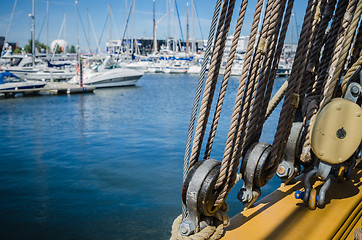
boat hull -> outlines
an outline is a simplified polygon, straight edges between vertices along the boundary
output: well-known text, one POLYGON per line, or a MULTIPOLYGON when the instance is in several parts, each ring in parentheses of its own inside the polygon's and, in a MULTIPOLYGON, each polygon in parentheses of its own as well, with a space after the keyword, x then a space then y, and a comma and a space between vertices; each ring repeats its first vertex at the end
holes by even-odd
POLYGON ((43 88, 46 84, 47 83, 37 82, 19 82, 17 83, 5 83, 0 85, 0 91, 7 90, 15 90, 30 89, 43 88))
POLYGON ((106 79, 106 80, 94 82, 93 83, 89 82, 86 83, 89 85, 91 85, 96 87, 97 88, 103 88, 118 87, 131 86, 135 85, 139 78, 143 76, 141 74, 140 76, 126 77, 106 79))

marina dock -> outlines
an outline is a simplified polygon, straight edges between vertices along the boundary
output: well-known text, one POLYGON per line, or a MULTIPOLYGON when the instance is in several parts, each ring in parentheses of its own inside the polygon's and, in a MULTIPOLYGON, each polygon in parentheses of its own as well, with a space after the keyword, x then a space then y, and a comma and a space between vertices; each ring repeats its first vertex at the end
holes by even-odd
POLYGON ((6 98, 9 97, 13 97, 17 94, 31 95, 42 94, 54 95, 59 94, 76 94, 89 93, 93 93, 93 92, 95 88, 94 86, 84 85, 82 87, 76 84, 71 84, 63 82, 51 82, 53 83, 48 83, 42 88, 20 89, 4 90, 0 90, 0 95, 4 95, 6 98))

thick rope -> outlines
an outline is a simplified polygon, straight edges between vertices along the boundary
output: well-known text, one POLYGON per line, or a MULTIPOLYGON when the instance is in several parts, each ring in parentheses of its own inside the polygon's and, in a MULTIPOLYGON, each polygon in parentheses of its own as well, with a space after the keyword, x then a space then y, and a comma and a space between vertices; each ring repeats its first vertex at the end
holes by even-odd
MULTIPOLYGON (((348 27, 352 20, 352 15, 354 11, 356 6, 356 2, 354 0, 350 0, 346 11, 342 25, 338 33, 338 39, 336 44, 335 49, 331 62, 328 75, 323 94, 319 107, 321 110, 331 99, 340 76, 343 66, 349 47, 345 46, 343 49, 343 45, 351 45, 349 44, 352 40, 353 35, 349 37, 349 34, 347 32, 348 27), (345 38, 346 40, 345 44, 344 44, 345 38), (344 36, 347 35, 347 38, 344 36)), ((302 150, 301 156, 301 160, 305 162, 309 162, 311 158, 311 144, 310 139, 311 131, 311 125, 308 125, 307 131, 302 150)), ((311 116, 310 122, 314 122, 316 117, 316 113, 311 116)))
POLYGON ((286 92, 285 100, 280 114, 277 130, 275 135, 271 152, 271 160, 268 162, 267 167, 268 176, 266 178, 267 182, 275 173, 275 171, 282 158, 284 154, 287 136, 289 135, 293 120, 296 109, 298 106, 298 102, 299 90, 301 82, 301 78, 298 78, 301 74, 306 64, 304 57, 305 55, 305 47, 311 35, 311 31, 313 26, 312 21, 313 14, 313 10, 316 5, 316 1, 312 0, 309 0, 300 37, 297 49, 296 58, 293 64, 291 75, 289 79, 289 83, 286 92))
POLYGON ((333 52, 337 43, 338 36, 338 32, 342 24, 344 14, 348 5, 348 0, 340 0, 337 5, 335 15, 331 26, 326 38, 326 41, 323 52, 320 65, 318 71, 317 80, 314 85, 312 89, 312 95, 316 95, 320 96, 321 95, 328 75, 328 71, 332 57, 333 57, 333 52))
MULTIPOLYGON (((183 176, 183 182, 184 182, 188 172, 188 165, 190 154, 191 143, 194 130, 194 126, 201 95, 202 87, 204 83, 204 78, 206 74, 206 70, 208 62, 209 57, 211 53, 212 43, 215 33, 217 21, 221 6, 222 0, 217 0, 212 20, 210 27, 209 33, 206 50, 202 67, 200 74, 196 92, 192 110, 188 131, 186 144, 184 157, 183 176)), ((183 218, 186 214, 186 206, 182 201, 182 208, 183 218)))
MULTIPOLYGON (((238 123, 240 109, 244 91, 247 78, 248 71, 250 66, 251 58, 253 52, 253 48, 255 41, 260 17, 263 4, 263 0, 258 0, 255 9, 254 17, 249 37, 249 41, 247 49, 245 56, 242 73, 239 84, 237 95, 235 102, 234 109, 231 122, 226 144, 223 156, 223 160, 222 162, 218 179, 215 185, 215 188, 219 188, 223 183, 228 171, 229 161, 232 151, 234 147, 236 131, 238 123)), ((215 203, 215 204, 220 205, 224 200, 226 192, 220 194, 215 203)))
MULTIPOLYGON (((339 38, 336 45, 336 49, 330 65, 329 77, 328 78, 324 89, 323 98, 320 105, 320 109, 324 107, 328 103, 332 97, 336 85, 340 77, 345 60, 346 57, 349 50, 349 46, 352 40, 354 31, 352 32, 348 32, 348 28, 351 24, 353 13, 356 7, 356 0, 350 0, 347 9, 339 34, 339 38)), ((357 9, 359 13, 357 17, 354 17, 353 21, 354 20, 358 19, 357 22, 359 21, 360 15, 362 8, 362 3, 360 0, 358 5, 359 9, 357 9)))
POLYGON ((355 39, 353 48, 351 52, 352 52, 349 64, 349 67, 351 67, 357 60, 361 54, 362 48, 362 24, 360 23, 356 39, 355 39))
POLYGON ((218 124, 220 117, 222 107, 231 73, 232 66, 234 61, 238 44, 239 39, 245 16, 246 10, 248 4, 248 0, 243 0, 242 4, 240 9, 239 16, 234 34, 234 36, 230 50, 225 72, 220 91, 214 116, 209 136, 208 141, 205 152, 204 159, 208 159, 210 156, 211 150, 215 136, 218 124))
POLYGON ((275 109, 281 101, 283 98, 287 89, 288 85, 288 80, 283 83, 283 84, 278 90, 273 97, 269 102, 268 106, 267 107, 267 111, 265 115, 265 120, 268 119, 271 114, 275 109))
MULTIPOLYGON (((323 39, 325 38, 326 30, 329 22, 332 17, 336 3, 336 0, 330 0, 327 4, 320 24, 319 29, 314 42, 311 54, 304 77, 305 81, 305 87, 301 93, 302 94, 306 93, 310 96, 314 96, 316 92, 315 90, 316 84, 316 79, 318 68, 320 53, 323 43, 323 39)), ((310 145, 309 134, 306 134, 303 151, 302 152, 300 158, 301 161, 306 163, 311 161, 310 150, 310 145)), ((303 116, 307 115, 310 117, 304 117, 303 121, 305 125, 312 115, 315 114, 316 111, 315 106, 309 109, 313 112, 308 112, 303 116)), ((307 132, 310 131, 309 126, 307 126, 307 132)), ((308 102, 302 104, 308 104, 308 102)), ((311 98, 315 99, 314 97, 311 98)))
MULTIPOLYGON (((340 57, 341 61, 346 59, 345 58, 347 57, 348 51, 350 48, 354 34, 357 28, 358 24, 360 20, 362 9, 362 1, 359 1, 356 8, 352 21, 348 29, 346 39, 344 43, 343 50, 344 51, 340 54, 343 55, 340 57)), ((347 75, 344 77, 344 79, 341 84, 343 94, 344 93, 345 93, 347 87, 347 83, 350 77, 351 76, 347 75)), ((361 65, 361 58, 356 62, 359 62, 361 65)), ((351 73, 348 74, 352 75, 351 73)))
POLYGON ((329 0, 326 7, 320 24, 319 29, 314 42, 311 54, 310 60, 309 60, 304 78, 310 83, 308 87, 307 94, 311 95, 314 90, 318 69, 320 54, 324 41, 326 38, 326 29, 328 26, 328 24, 332 18, 335 7, 337 1, 335 0, 329 0))
MULTIPOLYGON (((259 77, 256 95, 251 116, 248 125, 249 131, 248 131, 244 141, 245 143, 245 147, 250 146, 253 142, 258 141, 261 134, 261 128, 263 127, 258 126, 260 121, 264 122, 263 105, 266 95, 272 95, 266 92, 269 78, 270 71, 272 67, 274 54, 276 49, 277 41, 283 17, 284 9, 285 11, 286 0, 282 0, 284 1, 274 3, 271 22, 268 27, 268 31, 267 35, 270 36, 268 41, 270 44, 266 51, 267 55, 263 63, 263 67, 261 71, 261 75, 259 77)), ((288 14, 288 12, 285 13, 288 14)), ((268 90, 271 91, 271 89, 268 90)))
POLYGON ((200 152, 203 138, 205 133, 208 117, 209 115, 213 97, 218 75, 226 40, 228 33, 233 12, 235 0, 230 0, 229 5, 226 0, 225 0, 223 4, 221 13, 220 20, 226 20, 219 23, 216 40, 214 44, 214 50, 209 69, 208 75, 205 84, 204 92, 199 115, 196 128, 192 149, 189 165, 189 169, 197 162, 200 152))
POLYGON ((342 91, 344 95, 347 89, 347 84, 349 81, 351 77, 354 73, 362 64, 362 54, 360 57, 352 66, 347 72, 343 79, 341 86, 342 86, 342 91))
POLYGON ((256 129, 253 124, 257 125, 258 116, 260 113, 260 108, 262 104, 267 81, 264 77, 270 70, 273 57, 282 20, 286 2, 286 0, 274 1, 271 5, 267 7, 267 13, 270 6, 270 14, 265 14, 265 18, 263 28, 261 39, 266 39, 266 43, 260 42, 262 46, 259 45, 257 49, 266 57, 259 63, 258 70, 254 70, 255 77, 252 72, 250 77, 255 79, 252 81, 253 87, 252 98, 250 103, 243 105, 242 113, 244 112, 248 112, 247 116, 242 114, 240 120, 244 128, 238 128, 237 147, 234 151, 232 157, 232 162, 233 164, 230 168, 228 175, 229 183, 227 191, 230 191, 234 185, 239 163, 244 149, 248 147, 247 143, 250 137, 256 134, 256 129), (252 111, 244 111, 250 106, 252 106, 252 111), (264 46, 263 44, 268 44, 264 46))
MULTIPOLYGON (((303 100, 306 93, 308 89, 309 85, 311 85, 313 81, 311 77, 307 77, 310 70, 309 67, 312 67, 308 64, 313 62, 312 57, 314 57, 313 54, 317 54, 317 52, 312 52, 317 50, 319 49, 314 49, 314 44, 316 35, 318 38, 318 34, 321 34, 321 27, 323 30, 323 24, 325 24, 325 21, 321 21, 324 19, 324 14, 322 18, 322 14, 325 10, 327 5, 327 0, 321 0, 315 10, 314 18, 314 22, 315 22, 314 26, 316 26, 316 31, 312 31, 312 35, 306 47, 306 55, 304 56, 307 60, 307 64, 301 76, 303 80, 303 84, 301 86, 299 92, 300 102, 302 103, 303 100)), ((322 38, 323 40, 323 36, 321 36, 322 38)))
POLYGON ((203 229, 200 231, 192 235, 188 236, 184 236, 179 232, 179 228, 181 224, 182 220, 182 215, 179 215, 174 221, 172 227, 171 236, 170 240, 216 240, 221 238, 224 232, 224 227, 228 226, 230 223, 230 218, 227 216, 228 206, 225 202, 223 205, 213 218, 214 218, 214 222, 218 222, 219 223, 215 226, 208 226, 203 229))
MULTIPOLYGON (((294 1, 295 0, 288 0, 286 13, 285 14, 282 29, 279 38, 276 52, 275 54, 271 71, 268 76, 264 76, 269 79, 266 90, 261 111, 260 110, 259 120, 258 124, 257 129, 258 132, 256 136, 259 138, 261 134, 262 130, 262 127, 267 118, 267 117, 266 113, 269 106, 268 104, 270 100, 274 84, 274 82, 279 63, 280 58, 283 48, 286 35, 289 24, 290 18, 292 12, 294 1)), ((273 109, 277 106, 275 105, 273 109)))
MULTIPOLYGON (((327 1, 320 1, 312 5, 311 12, 311 17, 313 17, 313 21, 309 33, 305 37, 305 42, 302 46, 303 58, 297 66, 294 73, 298 72, 298 74, 294 76, 296 78, 295 83, 297 90, 287 93, 286 101, 289 96, 289 106, 284 104, 286 115, 290 118, 285 123, 286 128, 282 128, 279 130, 277 130, 276 136, 282 136, 279 138, 284 139, 288 137, 292 124, 296 110, 299 106, 299 104, 303 89, 303 84, 301 87, 301 83, 303 79, 303 73, 305 72, 306 64, 310 55, 311 49, 311 45, 314 40, 314 37, 317 31, 316 31, 320 21, 320 12, 324 7, 327 1)), ((285 151, 285 142, 280 142, 280 146, 273 144, 273 148, 278 150, 279 158, 277 162, 278 163, 280 162, 285 151)), ((275 170, 278 164, 275 164, 269 174, 269 179, 275 170)), ((280 117, 279 122, 282 122, 282 117, 280 117)), ((292 79, 293 77, 293 69, 292 71, 292 79)))
POLYGON ((255 102, 257 87, 257 79, 264 57, 269 49, 267 49, 269 41, 271 36, 268 36, 268 29, 272 21, 271 17, 278 16, 277 14, 281 4, 277 4, 277 6, 275 9, 275 3, 279 1, 268 1, 265 14, 260 37, 252 60, 251 68, 249 74, 241 110, 241 115, 239 120, 240 124, 237 130, 236 146, 237 146, 234 150, 231 158, 231 162, 235 163, 235 160, 241 152, 245 144, 245 138, 248 133, 252 130, 248 128, 249 122, 251 115, 252 110, 253 102, 255 102))

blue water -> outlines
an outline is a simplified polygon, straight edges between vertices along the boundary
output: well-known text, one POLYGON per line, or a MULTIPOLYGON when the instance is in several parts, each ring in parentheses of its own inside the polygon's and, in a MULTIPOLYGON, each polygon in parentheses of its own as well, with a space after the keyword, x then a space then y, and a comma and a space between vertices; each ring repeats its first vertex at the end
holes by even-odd
MULTIPOLYGON (((95 94, 24 97, 0 100, 0 239, 169 239, 173 219, 181 213, 180 195, 184 149, 191 110, 198 77, 183 75, 145 75, 137 83, 135 87, 96 90, 95 94)), ((225 106, 212 154, 212 158, 221 159, 239 78, 233 78, 230 82, 225 102, 225 106)), ((243 183, 239 182, 228 196, 231 216, 242 210, 242 205, 236 198, 236 193, 243 183)), ((263 141, 272 142, 278 115, 273 114, 262 137, 263 141)), ((263 195, 270 193, 280 182, 274 177, 263 190, 263 195)), ((276 89, 282 84, 283 80, 276 80, 276 89)))

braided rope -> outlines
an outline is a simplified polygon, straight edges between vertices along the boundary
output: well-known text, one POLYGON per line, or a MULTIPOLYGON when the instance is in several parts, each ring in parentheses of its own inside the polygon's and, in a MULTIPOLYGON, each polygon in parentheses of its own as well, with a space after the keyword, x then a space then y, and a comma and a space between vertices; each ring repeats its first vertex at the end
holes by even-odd
MULTIPOLYGON (((294 0, 288 0, 287 9, 285 15, 281 32, 278 42, 277 49, 274 58, 273 64, 270 73, 268 77, 269 79, 261 112, 260 116, 261 116, 258 126, 259 132, 256 136, 260 136, 262 131, 262 126, 271 113, 276 107, 281 100, 282 96, 278 101, 277 94, 275 99, 271 101, 270 100, 278 67, 280 58, 282 52, 287 31, 294 3, 294 0)), ((286 90, 286 85, 285 88, 286 90)))
POLYGON ((307 93, 311 92, 311 87, 314 84, 319 62, 320 53, 328 24, 333 14, 335 4, 337 0, 330 0, 324 1, 320 4, 320 12, 324 12, 320 18, 320 21, 318 25, 318 29, 314 41, 309 45, 311 49, 306 68, 306 70, 303 74, 303 84, 300 90, 300 101, 303 102, 304 96, 307 93))
POLYGON ((283 17, 286 1, 282 0, 283 1, 276 1, 268 7, 272 8, 270 14, 265 14, 265 18, 263 26, 263 33, 261 39, 265 38, 267 44, 264 49, 258 46, 258 50, 265 51, 267 54, 257 68, 261 68, 261 73, 252 80, 253 88, 252 97, 251 101, 246 105, 244 101, 241 118, 242 125, 238 129, 237 142, 238 144, 232 155, 232 164, 228 172, 229 184, 224 187, 229 191, 230 191, 234 185, 242 153, 247 146, 247 140, 248 136, 252 136, 256 131, 256 129, 252 127, 253 125, 252 121, 258 120, 257 115, 260 111, 259 107, 254 107, 258 102, 261 104, 263 99, 258 98, 264 96, 265 88, 261 90, 266 83, 263 77, 270 69, 270 63, 271 63, 275 48, 277 35, 278 35, 283 17), (251 106, 253 106, 251 111, 247 111, 245 110, 251 106), (248 115, 243 116, 243 112, 248 113, 248 115), (250 105, 252 101, 253 105, 250 105))
POLYGON ((204 159, 208 159, 210 156, 211 150, 215 136, 223 104, 229 80, 231 75, 231 71, 234 59, 235 59, 236 51, 243 23, 245 17, 246 9, 248 4, 248 0, 244 0, 242 3, 239 14, 239 16, 234 34, 234 36, 230 50, 225 72, 220 91, 214 116, 205 152, 204 159))
MULTIPOLYGON (((274 61, 275 54, 278 36, 283 18, 283 14, 285 9, 286 0, 282 0, 280 4, 276 2, 274 4, 278 6, 273 6, 273 9, 271 23, 268 27, 268 36, 270 36, 270 44, 267 49, 267 55, 264 61, 263 66, 259 80, 255 101, 253 107, 253 112, 251 116, 248 124, 250 129, 247 133, 245 140, 245 146, 249 146, 254 142, 258 140, 261 134, 261 128, 262 127, 258 126, 260 122, 264 122, 263 104, 265 100, 265 96, 269 95, 270 97, 271 93, 266 93, 271 68, 274 61)), ((284 35, 287 33, 285 28, 281 30, 285 30, 284 35)), ((292 12, 290 10, 289 14, 292 12)), ((288 14, 288 11, 285 13, 288 14)), ((271 91, 271 89, 268 90, 271 91)))
MULTIPOLYGON (((254 17, 249 37, 250 36, 248 45, 243 66, 242 74, 240 80, 237 95, 235 102, 234 109, 231 122, 226 144, 224 152, 221 166, 219 176, 215 185, 215 189, 220 187, 222 185, 227 174, 227 169, 229 165, 229 161, 234 144, 236 130, 239 116, 239 112, 246 82, 248 70, 250 66, 251 58, 255 41, 259 21, 263 4, 263 0, 258 0, 255 9, 254 17)), ((216 206, 222 203, 226 194, 225 192, 221 193, 215 203, 216 206)))
POLYGON ((310 84, 311 84, 312 80, 311 78, 306 78, 306 75, 308 75, 308 65, 311 61, 312 54, 314 42, 315 42, 315 38, 320 30, 321 20, 324 18, 321 16, 321 12, 324 12, 327 5, 327 0, 323 0, 319 2, 315 9, 315 12, 313 22, 314 29, 310 32, 312 33, 310 37, 310 39, 305 48, 305 53, 306 65, 300 77, 303 79, 303 83, 300 87, 299 92, 299 101, 302 103, 304 96, 307 91, 310 84))
POLYGON ((219 68, 221 63, 222 55, 227 37, 232 15, 235 0, 230 0, 230 3, 226 0, 223 3, 221 13, 219 20, 219 24, 217 32, 217 36, 214 45, 214 51, 212 56, 208 74, 205 84, 203 97, 198 118, 194 139, 192 149, 191 155, 189 163, 189 169, 198 161, 199 153, 200 155, 201 146, 204 135, 212 101, 218 75, 219 68), (227 8, 229 3, 231 7, 227 8))
MULTIPOLYGON (((313 96, 313 92, 315 95, 316 78, 316 74, 318 67, 320 53, 323 43, 323 39, 325 38, 326 30, 329 22, 332 17, 334 9, 336 2, 335 0, 331 0, 326 3, 327 6, 323 9, 324 13, 320 22, 319 27, 312 49, 307 67, 303 77, 304 81, 305 81, 301 90, 300 89, 300 93, 301 99, 306 92, 309 96, 313 96)), ((308 125, 307 132, 305 137, 303 149, 300 158, 301 161, 306 163, 311 161, 310 148, 310 134, 309 136, 310 129, 308 125)), ((313 107, 308 108, 310 112, 306 112, 303 120, 304 124, 308 121, 311 116, 316 113, 316 109, 313 107)), ((304 103, 308 105, 308 102, 304 103)))
POLYGON ((362 54, 357 61, 351 66, 344 77, 341 86, 342 84, 342 91, 344 95, 345 93, 347 88, 347 84, 349 81, 351 77, 354 73, 362 64, 362 54))
MULTIPOLYGON (((359 20, 360 20, 362 9, 362 1, 359 1, 353 17, 352 23, 350 25, 348 29, 346 39, 343 48, 343 52, 340 54, 342 55, 340 59, 343 59, 343 61, 346 57, 352 41, 353 36, 358 25, 359 20)), ((345 92, 347 88, 347 84, 350 77, 353 73, 354 72, 349 71, 350 73, 344 77, 344 78, 341 84, 343 94, 345 92)), ((361 58, 358 58, 360 59, 356 62, 361 64, 361 58)), ((356 67, 353 68, 356 68, 357 67, 354 65, 352 65, 356 67)))
MULTIPOLYGON (((187 137, 184 157, 183 174, 183 183, 188 173, 188 165, 189 161, 191 144, 194 128, 195 121, 197 113, 198 105, 199 105, 202 87, 204 83, 204 78, 206 74, 206 70, 212 46, 212 41, 214 37, 217 22, 222 0, 217 0, 212 20, 210 27, 207 45, 201 70, 198 83, 192 110, 187 137)), ((182 216, 185 217, 186 213, 186 206, 182 201, 182 216)))
POLYGON ((313 10, 316 5, 316 0, 309 0, 299 41, 297 49, 296 58, 293 64, 291 75, 288 81, 289 83, 286 90, 286 94, 282 109, 280 115, 276 133, 274 139, 272 148, 271 153, 272 158, 267 164, 268 177, 266 177, 267 181, 273 176, 278 165, 282 158, 285 148, 286 142, 286 138, 289 134, 296 108, 295 97, 297 93, 298 95, 300 84, 300 80, 299 76, 306 63, 304 58, 305 48, 311 34, 313 10))
POLYGON ((230 218, 227 216, 228 206, 225 202, 220 209, 216 213, 213 218, 214 218, 214 223, 217 222, 217 226, 212 226, 210 225, 206 227, 200 231, 192 235, 188 236, 184 236, 180 234, 179 228, 182 222, 182 215, 179 215, 174 221, 172 225, 171 236, 170 240, 216 240, 221 238, 224 232, 224 227, 228 226, 230 223, 230 218))
MULTIPOLYGON (((356 7, 356 0, 350 0, 347 9, 346 13, 344 16, 344 20, 342 24, 342 28, 340 29, 339 36, 336 46, 335 53, 333 57, 330 65, 330 69, 327 81, 324 89, 323 98, 320 104, 320 109, 324 107, 328 103, 332 97, 335 87, 339 79, 343 66, 344 61, 349 49, 349 46, 352 40, 354 31, 352 32, 348 32, 348 26, 352 26, 351 23, 351 18, 352 14, 356 7)), ((358 5, 359 7, 359 13, 357 17, 353 17, 353 20, 359 22, 360 14, 362 9, 362 5, 361 0, 358 5)))
POLYGON ((251 66, 248 77, 249 79, 246 86, 246 92, 243 101, 241 112, 240 120, 241 126, 240 124, 237 133, 237 137, 236 144, 237 148, 235 148, 230 161, 235 161, 239 154, 242 150, 245 144, 245 137, 252 129, 248 128, 250 117, 251 119, 253 104, 251 103, 255 102, 256 95, 257 89, 257 79, 264 57, 267 52, 270 40, 268 33, 272 18, 277 14, 280 8, 278 3, 276 10, 274 4, 278 1, 268 1, 268 3, 262 27, 261 35, 258 41, 257 47, 254 54, 251 66))
POLYGON ((287 89, 289 82, 288 80, 283 83, 283 84, 278 90, 271 100, 269 102, 265 116, 265 120, 268 119, 271 114, 277 106, 281 101, 285 95, 285 93, 287 89))
POLYGON ((340 0, 337 5, 335 15, 331 26, 326 38, 327 39, 325 44, 321 61, 318 71, 317 80, 313 86, 312 95, 321 95, 324 86, 326 81, 328 71, 333 54, 333 51, 337 42, 338 32, 341 26, 344 14, 347 8, 348 4, 348 0, 340 0))
POLYGON ((326 38, 326 29, 328 26, 328 24, 332 18, 335 7, 337 1, 335 0, 329 0, 326 7, 320 24, 319 29, 314 42, 311 54, 310 59, 307 66, 307 70, 304 77, 309 83, 309 85, 307 91, 307 95, 311 95, 314 90, 317 72, 318 72, 318 66, 319 62, 320 54, 324 41, 326 38))
POLYGON ((257 85, 257 80, 255 76, 261 62, 262 58, 265 53, 267 42, 266 36, 267 32, 267 26, 269 25, 273 7, 274 2, 269 0, 267 5, 264 19, 261 31, 261 35, 257 43, 257 47, 252 58, 245 89, 243 98, 241 106, 241 112, 239 118, 239 122, 238 126, 236 130, 236 136, 234 148, 231 157, 227 175, 228 177, 227 182, 224 187, 223 191, 227 191, 230 181, 229 176, 233 169, 239 165, 240 159, 236 157, 241 152, 244 145, 244 138, 249 129, 247 128, 252 104, 255 98, 256 91, 257 85))
POLYGON ((362 24, 360 24, 358 31, 357 36, 355 40, 352 52, 351 57, 349 64, 349 67, 351 67, 357 60, 361 54, 362 48, 362 24))
MULTIPOLYGON (((336 85, 343 67, 343 63, 345 60, 349 46, 346 52, 347 47, 343 48, 345 37, 346 32, 347 34, 347 29, 352 19, 349 17, 354 10, 356 6, 356 2, 354 0, 350 0, 348 5, 343 19, 342 25, 338 32, 338 37, 337 42, 335 46, 335 50, 331 62, 328 77, 325 86, 322 99, 318 108, 321 109, 331 100, 336 85)), ((310 161, 311 157, 311 140, 310 142, 311 134, 311 125, 309 125, 307 131, 302 150, 301 156, 301 160, 306 162, 310 161)), ((310 122, 314 122, 316 118, 316 113, 311 116, 310 122)), ((347 38, 345 43, 348 44, 347 42, 351 41, 353 36, 347 38)))

